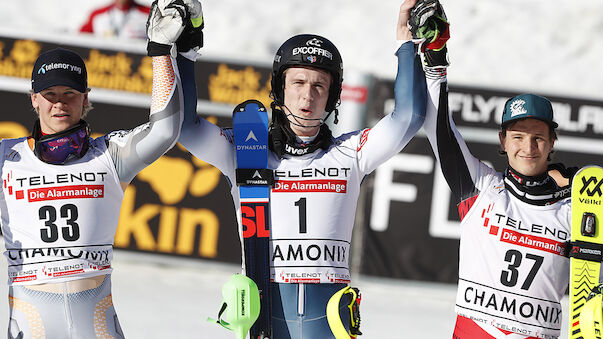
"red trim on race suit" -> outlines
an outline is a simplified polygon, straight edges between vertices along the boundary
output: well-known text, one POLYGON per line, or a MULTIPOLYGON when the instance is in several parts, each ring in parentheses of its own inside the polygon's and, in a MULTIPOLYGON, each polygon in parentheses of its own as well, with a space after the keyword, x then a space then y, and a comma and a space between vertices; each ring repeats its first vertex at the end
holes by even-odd
POLYGON ((469 211, 477 199, 479 195, 480 194, 478 194, 474 196, 466 199, 462 201, 458 204, 458 209, 459 215, 461 220, 463 220, 465 216, 469 211))

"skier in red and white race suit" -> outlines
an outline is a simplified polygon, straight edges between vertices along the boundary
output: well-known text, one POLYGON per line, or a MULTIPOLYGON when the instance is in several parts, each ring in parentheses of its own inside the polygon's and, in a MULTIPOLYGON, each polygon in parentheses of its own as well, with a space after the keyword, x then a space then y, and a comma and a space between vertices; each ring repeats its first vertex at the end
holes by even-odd
POLYGON ((498 172, 473 156, 456 127, 448 105, 447 66, 446 45, 448 24, 438 1, 420 1, 413 11, 411 22, 429 24, 429 20, 421 19, 421 15, 433 15, 432 19, 440 25, 440 36, 423 43, 424 52, 423 57, 429 93, 424 127, 442 171, 457 202, 461 219, 458 288, 455 310, 457 317, 453 338, 464 339, 511 338, 558 338, 564 319, 560 302, 567 288, 569 279, 569 260, 566 256, 566 242, 570 241, 571 219, 570 180, 575 171, 560 164, 550 165, 549 160, 557 137, 552 105, 546 98, 531 94, 522 94, 509 99, 504 107, 499 135, 501 153, 507 156, 508 165, 504 172, 498 172))
POLYGON ((124 338, 111 298, 113 244, 124 190, 135 175, 170 149, 177 141, 183 119, 183 102, 181 85, 175 59, 170 56, 170 48, 182 32, 183 14, 200 12, 200 4, 188 1, 178 6, 165 1, 165 8, 151 10, 148 29, 149 38, 148 50, 153 66, 153 85, 149 122, 130 130, 116 131, 95 139, 91 138, 84 117, 91 108, 86 67, 82 58, 73 51, 60 48, 44 52, 36 60, 32 74, 31 102, 38 116, 31 137, 5 139, 0 142, 0 173, 3 181, 0 190, 0 218, 8 267, 10 319, 8 338, 124 338))
MULTIPOLYGON (((272 121, 270 127, 268 167, 274 170, 275 182, 270 195, 270 233, 273 327, 273 338, 334 338, 326 319, 326 305, 331 296, 350 282, 349 262, 350 246, 356 206, 362 181, 378 166, 402 150, 423 123, 426 88, 407 25, 410 8, 415 4, 413 0, 401 5, 397 33, 401 46, 397 49, 398 69, 395 86, 395 110, 380 120, 374 127, 348 133, 334 138, 324 122, 330 113, 337 111, 343 80, 343 68, 341 56, 335 46, 324 37, 310 34, 297 35, 286 41, 278 50, 274 59, 272 77, 272 121)), ((182 75, 185 99, 185 119, 179 141, 196 157, 215 166, 228 178, 239 221, 241 223, 239 196, 235 173, 235 153, 232 130, 218 127, 195 115, 196 94, 191 61, 179 60, 179 67, 182 75)), ((343 300, 340 309, 345 326, 349 327, 349 312, 343 300)))
POLYGON ((80 29, 80 33, 91 33, 98 37, 107 38, 111 37, 125 39, 146 39, 147 37, 145 26, 150 8, 146 6, 139 4, 132 0, 115 0, 110 5, 94 10, 80 29))

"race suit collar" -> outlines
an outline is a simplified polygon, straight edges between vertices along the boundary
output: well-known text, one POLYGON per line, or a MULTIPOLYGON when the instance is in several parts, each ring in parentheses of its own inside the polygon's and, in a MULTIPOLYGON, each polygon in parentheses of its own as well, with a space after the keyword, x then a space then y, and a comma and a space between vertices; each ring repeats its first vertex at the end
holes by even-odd
POLYGON ((560 188, 553 179, 549 176, 547 172, 537 176, 524 176, 509 166, 504 173, 504 181, 506 189, 513 195, 522 201, 534 205, 542 206, 552 204, 562 199, 570 196, 571 191, 568 187, 560 188))

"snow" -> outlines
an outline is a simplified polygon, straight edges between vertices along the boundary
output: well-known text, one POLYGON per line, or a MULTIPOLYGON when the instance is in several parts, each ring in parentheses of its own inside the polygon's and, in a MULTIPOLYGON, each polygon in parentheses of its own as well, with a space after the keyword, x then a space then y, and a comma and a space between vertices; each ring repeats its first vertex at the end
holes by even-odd
MULTIPOLYGON (((451 23, 452 38, 449 43, 451 66, 449 70, 450 84, 506 89, 518 92, 528 92, 603 100, 603 78, 599 62, 603 49, 599 34, 603 29, 603 0, 572 1, 522 0, 441 0, 451 23)), ((384 78, 393 78, 395 70, 393 51, 395 44, 395 29, 400 1, 388 0, 373 1, 367 0, 287 0, 244 1, 240 0, 210 0, 202 2, 206 25, 204 54, 213 57, 249 59, 269 64, 277 47, 291 35, 305 32, 321 34, 334 42, 342 52, 345 67, 368 72, 384 78)), ((92 9, 105 5, 110 0, 20 0, 3 2, 0 14, 0 28, 9 27, 29 31, 75 33, 92 9)), ((149 0, 138 0, 142 3, 151 4, 149 0)))

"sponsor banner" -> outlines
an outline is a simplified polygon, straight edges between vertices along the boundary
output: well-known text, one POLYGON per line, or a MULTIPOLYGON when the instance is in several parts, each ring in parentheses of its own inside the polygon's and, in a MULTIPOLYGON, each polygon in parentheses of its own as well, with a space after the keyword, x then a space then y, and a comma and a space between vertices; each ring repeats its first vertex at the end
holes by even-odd
MULTIPOLYGON (((449 105, 456 123, 460 126, 497 129, 501 121, 504 104, 509 98, 522 93, 505 91, 490 90, 450 85, 449 105)), ((551 101, 553 108, 555 121, 559 124, 558 133, 563 136, 572 136, 594 138, 603 138, 603 102, 597 101, 546 95, 548 94, 534 92, 534 94, 543 95, 551 101)))
MULTIPOLYGON (((457 126, 484 129, 491 129, 498 130, 501 121, 504 104, 508 99, 521 93, 508 91, 460 86, 449 84, 449 106, 457 126)), ((561 137, 566 136, 571 136, 589 138, 603 138, 603 102, 601 101, 563 97, 537 92, 531 92, 548 98, 552 103, 555 121, 559 124, 558 131, 561 137)), ((393 91, 393 81, 387 80, 377 81, 373 90, 377 94, 372 98, 369 110, 369 119, 375 119, 393 111, 394 104, 393 91)))
MULTIPOLYGON (((152 62, 151 57, 146 56, 146 51, 135 53, 89 47, 68 45, 28 39, 17 39, 9 37, 0 37, 0 77, 21 78, 29 81, 36 58, 40 53, 60 46, 73 50, 82 56, 85 62, 88 74, 88 86, 93 88, 112 90, 138 94, 150 94, 152 89, 152 62)), ((236 64, 209 60, 201 57, 195 70, 195 75, 198 93, 198 99, 208 101, 235 105, 249 99, 255 99, 260 101, 268 108, 271 101, 269 97, 271 69, 268 63, 264 66, 236 64)))
MULTIPOLYGON (((117 51, 104 50, 79 46, 66 46, 61 43, 61 47, 68 48, 80 54, 85 62, 88 74, 88 86, 92 88, 100 88, 137 93, 151 93, 152 66, 151 58, 143 54, 138 55, 117 51)), ((40 53, 58 47, 58 44, 26 39, 15 39, 8 37, 1 37, 0 76, 30 79, 35 61, 40 53)))

